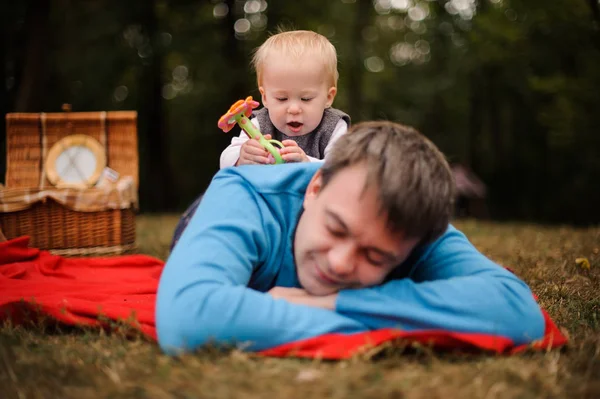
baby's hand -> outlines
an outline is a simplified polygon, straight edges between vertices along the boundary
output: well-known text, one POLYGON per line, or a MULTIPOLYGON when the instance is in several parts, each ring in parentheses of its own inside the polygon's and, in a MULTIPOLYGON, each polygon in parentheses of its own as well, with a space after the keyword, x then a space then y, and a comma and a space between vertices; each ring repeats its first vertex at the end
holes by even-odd
MULTIPOLYGON (((241 146, 240 155, 238 160, 236 166, 242 165, 257 164, 267 164, 271 163, 269 159, 269 152, 263 148, 257 139, 249 139, 241 146)), ((263 136, 268 140, 272 137, 269 135, 263 136)))
POLYGON ((285 162, 310 162, 308 157, 301 147, 300 148, 296 142, 292 140, 285 140, 281 143, 284 145, 284 148, 280 149, 280 153, 282 157, 285 162))

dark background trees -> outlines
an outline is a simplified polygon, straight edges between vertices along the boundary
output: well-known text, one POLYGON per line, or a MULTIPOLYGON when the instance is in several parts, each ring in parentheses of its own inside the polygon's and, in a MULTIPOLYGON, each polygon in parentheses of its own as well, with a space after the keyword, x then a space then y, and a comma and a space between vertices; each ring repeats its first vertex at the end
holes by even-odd
MULTIPOLYGON (((0 46, 1 86, 0 112, 58 112, 64 102, 72 104, 73 111, 138 110, 141 211, 180 211, 205 188, 217 170, 219 154, 232 137, 217 130, 216 121, 235 100, 250 95, 258 98, 254 76, 249 64, 252 52, 278 26, 315 30, 329 37, 338 49, 341 75, 336 106, 350 113, 354 122, 372 119, 388 119, 414 125, 441 147, 451 162, 467 165, 488 184, 488 204, 492 218, 585 224, 600 223, 600 16, 598 0, 527 0, 376 0, 286 1, 282 0, 128 1, 27 0, 0 4, 4 40, 0 46)), ((5 124, 0 125, 0 180, 5 173, 5 124)))

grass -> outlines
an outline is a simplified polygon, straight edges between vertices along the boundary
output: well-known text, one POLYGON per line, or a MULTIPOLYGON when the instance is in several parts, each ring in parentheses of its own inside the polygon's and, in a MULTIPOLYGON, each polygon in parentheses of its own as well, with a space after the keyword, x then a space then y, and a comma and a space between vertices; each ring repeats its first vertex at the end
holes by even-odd
MULTIPOLYGON (((209 348, 176 359, 161 355, 155 344, 142 338, 42 324, 27 328, 6 325, 0 328, 0 398, 227 398, 234 397, 257 398, 320 398, 371 397, 386 398, 600 398, 600 228, 577 229, 568 227, 549 227, 521 224, 501 224, 464 220, 455 223, 481 251, 499 263, 511 268, 528 283, 539 297, 539 302, 572 340, 563 350, 507 356, 493 356, 481 354, 434 353, 427 348, 389 348, 374 356, 364 356, 345 361, 329 362, 308 360, 261 358, 238 351, 219 351, 209 348), (589 270, 575 263, 575 258, 585 257, 591 262, 589 270)), ((177 219, 173 216, 140 216, 138 220, 138 240, 141 252, 164 258, 168 253, 168 244, 177 219)))

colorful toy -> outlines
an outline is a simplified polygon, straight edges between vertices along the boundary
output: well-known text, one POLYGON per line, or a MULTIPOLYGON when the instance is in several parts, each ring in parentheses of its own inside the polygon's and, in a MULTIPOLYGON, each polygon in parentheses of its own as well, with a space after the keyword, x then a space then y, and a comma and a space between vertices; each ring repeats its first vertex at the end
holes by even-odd
POLYGON ((221 117, 218 122, 218 127, 225 132, 229 132, 235 125, 237 123, 250 139, 254 139, 258 138, 259 143, 274 157, 276 165, 284 162, 277 148, 272 145, 275 144, 283 148, 284 146, 282 143, 276 140, 267 140, 257 128, 252 124, 248 118, 252 114, 252 110, 258 107, 259 103, 253 100, 251 96, 249 96, 244 100, 239 100, 232 105, 226 114, 221 117))

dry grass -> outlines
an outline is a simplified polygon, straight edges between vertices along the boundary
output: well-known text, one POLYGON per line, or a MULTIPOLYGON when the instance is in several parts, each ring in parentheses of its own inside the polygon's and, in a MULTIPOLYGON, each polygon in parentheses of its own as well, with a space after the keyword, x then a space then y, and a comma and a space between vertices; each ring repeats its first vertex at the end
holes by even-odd
MULTIPOLYGON (((263 359, 237 351, 220 352, 209 348, 175 360, 162 355, 154 344, 141 338, 128 339, 118 334, 107 335, 101 332, 51 328, 46 325, 26 329, 7 326, 0 328, 0 398, 221 398, 236 397, 259 398, 371 397, 384 398, 600 398, 600 228, 581 229, 460 221, 455 224, 465 232, 479 249, 498 262, 511 268, 529 283, 538 295, 542 305, 571 338, 571 344, 564 350, 505 357, 467 354, 436 354, 425 348, 389 348, 375 357, 358 357, 348 361, 328 362, 287 359, 263 359), (590 260, 590 271, 578 266, 574 260, 584 256, 590 260)), ((168 216, 139 217, 139 251, 164 258, 176 218, 168 216)))

